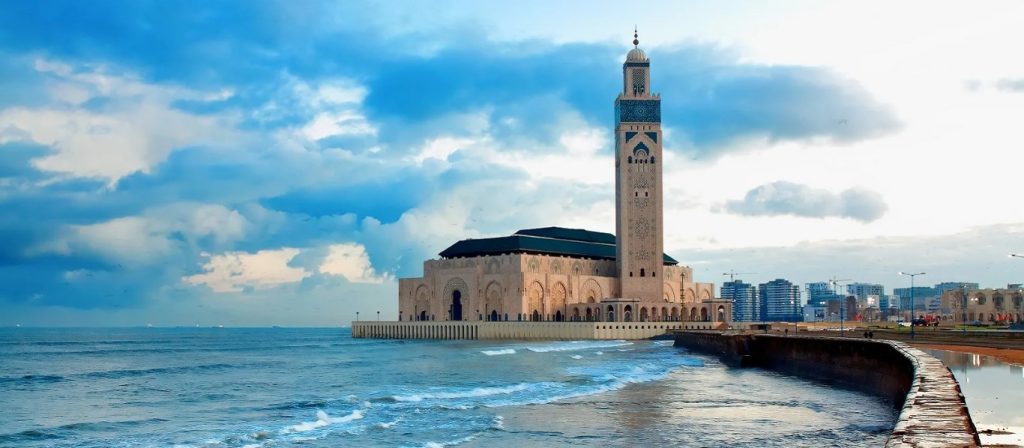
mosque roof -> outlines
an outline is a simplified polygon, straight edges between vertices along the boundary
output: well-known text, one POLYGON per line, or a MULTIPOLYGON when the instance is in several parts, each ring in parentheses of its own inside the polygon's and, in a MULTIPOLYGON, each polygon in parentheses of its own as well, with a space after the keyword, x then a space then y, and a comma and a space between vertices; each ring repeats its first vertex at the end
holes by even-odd
MULTIPOLYGON (((584 258, 614 260, 616 256, 616 237, 608 233, 557 227, 540 228, 519 230, 511 236, 461 240, 438 254, 444 258, 451 258, 518 253, 540 254, 584 258)), ((664 265, 675 265, 679 263, 670 256, 663 254, 664 265)))

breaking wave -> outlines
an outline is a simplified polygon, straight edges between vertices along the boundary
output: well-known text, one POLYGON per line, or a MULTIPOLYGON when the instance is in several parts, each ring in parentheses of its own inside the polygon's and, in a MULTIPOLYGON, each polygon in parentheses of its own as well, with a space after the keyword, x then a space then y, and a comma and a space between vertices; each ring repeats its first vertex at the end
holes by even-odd
POLYGON ((517 353, 515 349, 509 348, 508 349, 504 349, 484 350, 479 353, 481 353, 488 356, 509 355, 517 353))

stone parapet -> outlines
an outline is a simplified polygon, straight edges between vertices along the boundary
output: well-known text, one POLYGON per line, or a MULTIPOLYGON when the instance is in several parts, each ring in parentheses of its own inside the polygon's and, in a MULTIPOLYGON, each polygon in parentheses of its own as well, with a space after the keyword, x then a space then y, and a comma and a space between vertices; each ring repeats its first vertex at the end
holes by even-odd
POLYGON ((949 369, 934 357, 900 342, 848 338, 730 334, 713 332, 677 331, 674 344, 699 352, 716 355, 728 364, 744 367, 760 367, 808 378, 823 379, 850 388, 858 389, 890 399, 900 412, 886 447, 980 447, 980 441, 959 386, 949 369))

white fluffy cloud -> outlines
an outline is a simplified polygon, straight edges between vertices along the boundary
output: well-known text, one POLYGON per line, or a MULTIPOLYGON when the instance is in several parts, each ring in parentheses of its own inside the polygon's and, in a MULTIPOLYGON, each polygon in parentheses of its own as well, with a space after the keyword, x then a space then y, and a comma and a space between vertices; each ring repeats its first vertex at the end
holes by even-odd
POLYGON ((185 277, 181 280, 193 285, 204 285, 216 292, 240 292, 247 288, 258 289, 266 289, 285 284, 298 282, 312 274, 301 268, 289 266, 288 263, 301 252, 297 248, 282 248, 271 250, 262 250, 254 253, 242 252, 228 252, 218 255, 208 255, 208 261, 203 264, 203 273, 185 277))
POLYGON ((364 246, 354 243, 345 243, 328 246, 328 254, 318 269, 321 274, 340 276, 353 283, 383 283, 387 276, 380 276, 376 274, 364 246))
MULTIPOLYGON (((35 160, 34 165, 39 169, 71 176, 102 179, 113 185, 120 179, 135 172, 146 172, 164 160, 176 148, 193 144, 227 141, 234 138, 234 120, 230 117, 192 115, 174 108, 171 104, 177 100, 220 98, 224 92, 208 93, 176 87, 168 87, 145 83, 128 75, 114 75, 101 68, 84 72, 72 70, 68 65, 38 59, 35 65, 36 72, 54 79, 49 88, 52 103, 41 107, 14 107, 0 111, 0 121, 7 128, 17 129, 32 142, 53 147, 55 153, 35 160), (100 106, 86 107, 84 103, 95 98, 100 106)), ((0 144, 11 140, 0 135, 0 144)))
POLYGON ((183 239, 181 243, 198 246, 199 240, 207 238, 214 248, 243 239, 250 224, 239 212, 217 204, 178 203, 149 209, 140 215, 117 218, 95 224, 67 226, 62 236, 34 249, 34 253, 54 253, 63 255, 80 254, 94 254, 116 263, 136 265, 146 265, 156 263, 174 251, 175 238, 183 239))

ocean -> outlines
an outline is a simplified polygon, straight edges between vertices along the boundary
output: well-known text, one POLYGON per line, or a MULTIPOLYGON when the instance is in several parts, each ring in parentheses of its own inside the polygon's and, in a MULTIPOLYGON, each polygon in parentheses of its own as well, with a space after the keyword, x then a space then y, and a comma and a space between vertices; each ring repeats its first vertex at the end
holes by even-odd
POLYGON ((352 339, 348 329, 121 328, 87 329, 0 328, 0 447, 339 447, 664 446, 739 446, 766 447, 881 446, 898 413, 889 402, 873 396, 761 370, 728 368, 714 359, 672 347, 670 341, 414 341, 352 339))

